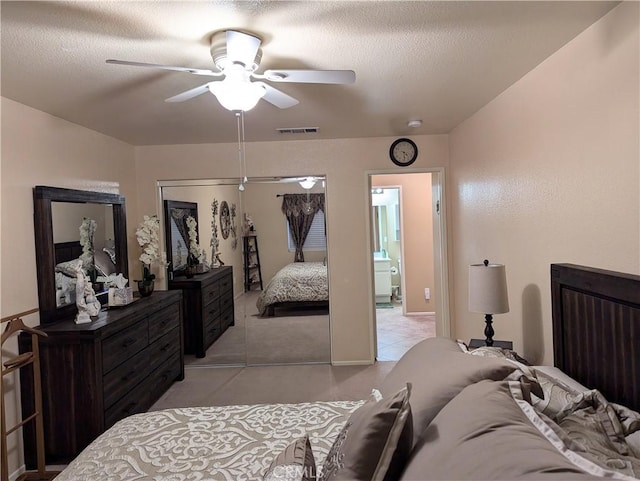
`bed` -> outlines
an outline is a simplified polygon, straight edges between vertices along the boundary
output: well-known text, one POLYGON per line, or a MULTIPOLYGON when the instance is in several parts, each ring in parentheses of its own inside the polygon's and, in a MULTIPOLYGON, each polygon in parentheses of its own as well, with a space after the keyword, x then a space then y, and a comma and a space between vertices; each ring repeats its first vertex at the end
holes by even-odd
POLYGON ((256 304, 260 316, 274 317, 276 309, 305 309, 309 308, 328 309, 329 294, 328 290, 327 267, 323 262, 296 262, 287 265, 278 271, 268 283, 257 299, 256 304))
MULTIPOLYGON (((79 241, 57 242, 54 246, 56 297, 56 306, 59 307, 76 303, 76 295, 75 290, 76 282, 75 261, 82 255, 83 251, 82 247, 79 241)), ((103 247, 101 250, 97 250, 94 254, 94 264, 98 276, 106 276, 116 273, 115 253, 112 248, 103 247)))
POLYGON ((426 338, 406 353, 367 400, 354 401, 174 409, 139 414, 122 420, 102 435, 64 470, 58 481, 101 479, 110 480, 156 479, 205 480, 303 480, 312 468, 319 479, 401 481, 456 479, 506 479, 583 480, 607 477, 630 481, 640 476, 640 414, 615 403, 638 409, 640 361, 640 277, 571 265, 551 265, 555 366, 528 366, 512 352, 495 348, 466 349, 449 338, 426 338), (602 386, 602 394, 586 387, 602 386), (606 446, 592 445, 601 439, 606 446), (603 426, 617 431, 602 431, 603 426))
POLYGON ((56 295, 56 306, 59 307, 66 305, 73 304, 76 302, 75 288, 76 284, 76 274, 74 268, 73 261, 79 258, 82 253, 82 248, 79 241, 70 241, 68 242, 60 242, 54 244, 55 271, 56 295))

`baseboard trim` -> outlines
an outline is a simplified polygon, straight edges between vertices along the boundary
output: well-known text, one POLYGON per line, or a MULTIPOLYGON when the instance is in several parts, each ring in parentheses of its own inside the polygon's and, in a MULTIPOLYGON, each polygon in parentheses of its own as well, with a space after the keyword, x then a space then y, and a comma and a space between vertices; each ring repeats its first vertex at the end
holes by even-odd
POLYGON ((366 360, 342 361, 332 361, 331 365, 336 366, 347 366, 368 365, 373 365, 375 361, 368 359, 366 360))
POLYGON ((435 312, 409 312, 404 315, 409 316, 414 316, 431 315, 435 315, 435 312))

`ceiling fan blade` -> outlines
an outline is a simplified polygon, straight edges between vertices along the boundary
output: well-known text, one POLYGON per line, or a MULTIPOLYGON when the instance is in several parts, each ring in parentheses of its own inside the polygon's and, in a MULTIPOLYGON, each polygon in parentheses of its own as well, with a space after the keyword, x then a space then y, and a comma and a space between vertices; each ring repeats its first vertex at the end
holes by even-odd
POLYGON ((246 67, 251 67, 254 63, 257 54, 261 44, 260 38, 241 32, 230 30, 226 31, 226 40, 227 60, 233 62, 238 62, 242 64, 246 67))
POLYGON ((261 76, 254 75, 254 77, 264 78, 267 80, 275 82, 315 83, 334 84, 350 84, 355 82, 355 72, 351 70, 266 70, 261 76))
POLYGON ((186 67, 170 66, 138 62, 127 61, 111 59, 107 59, 105 63, 113 64, 133 66, 142 67, 147 67, 165 70, 184 72, 193 74, 197 75, 212 76, 219 76, 224 75, 220 72, 216 72, 212 70, 191 68, 186 67))
POLYGON ((263 82, 254 82, 265 88, 265 94, 262 98, 268 102, 282 109, 288 108, 298 104, 299 102, 298 100, 279 90, 263 82))
POLYGON ((166 99, 165 102, 169 102, 171 103, 178 102, 182 102, 188 100, 197 96, 205 93, 209 91, 209 83, 199 86, 181 93, 172 97, 166 99))

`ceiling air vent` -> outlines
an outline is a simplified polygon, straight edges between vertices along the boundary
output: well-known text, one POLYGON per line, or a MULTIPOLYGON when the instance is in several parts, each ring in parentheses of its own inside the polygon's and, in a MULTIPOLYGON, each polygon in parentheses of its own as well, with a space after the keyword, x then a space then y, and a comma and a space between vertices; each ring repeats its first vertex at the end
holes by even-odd
POLYGON ((275 130, 282 134, 308 134, 317 133, 320 129, 317 127, 300 127, 296 128, 278 128, 275 130))

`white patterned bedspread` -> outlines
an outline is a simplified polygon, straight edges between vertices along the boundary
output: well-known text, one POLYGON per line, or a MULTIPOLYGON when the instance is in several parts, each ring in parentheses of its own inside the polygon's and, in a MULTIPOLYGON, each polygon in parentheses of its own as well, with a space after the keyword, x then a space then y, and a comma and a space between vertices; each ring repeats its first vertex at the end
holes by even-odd
POLYGON ((282 302, 325 301, 329 299, 327 275, 327 266, 320 262, 298 262, 289 264, 278 271, 269 282, 256 301, 256 305, 260 316, 265 314, 268 306, 282 302))
POLYGON ((308 434, 317 465, 322 463, 339 432, 351 413, 365 401, 336 401, 290 404, 244 405, 171 409, 134 415, 120 421, 93 442, 57 477, 56 481, 82 480, 119 481, 125 480, 218 481, 239 481, 260 480, 276 455, 295 438, 308 434))

